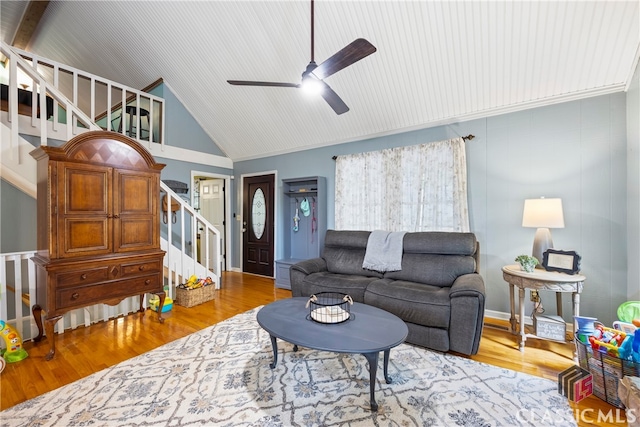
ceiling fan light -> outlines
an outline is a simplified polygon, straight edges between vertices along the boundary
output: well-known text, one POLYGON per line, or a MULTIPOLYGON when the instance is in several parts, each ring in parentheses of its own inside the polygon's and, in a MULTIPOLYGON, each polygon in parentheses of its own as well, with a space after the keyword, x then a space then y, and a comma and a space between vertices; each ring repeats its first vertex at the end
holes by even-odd
POLYGON ((301 87, 305 94, 312 95, 316 95, 321 94, 323 90, 323 86, 321 81, 313 77, 308 76, 303 78, 302 82, 301 87))

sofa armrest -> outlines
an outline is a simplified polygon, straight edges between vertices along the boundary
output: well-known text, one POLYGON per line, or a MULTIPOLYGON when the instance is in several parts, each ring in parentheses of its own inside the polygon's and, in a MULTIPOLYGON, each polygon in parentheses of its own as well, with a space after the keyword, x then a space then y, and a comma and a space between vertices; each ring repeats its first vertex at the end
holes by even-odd
POLYGON ((327 271, 327 266, 326 261, 322 258, 314 258, 302 261, 301 261, 291 266, 291 270, 295 270, 301 272, 306 275, 314 273, 323 271, 327 271))
POLYGON ((305 277, 311 274, 329 270, 327 268, 326 261, 322 258, 314 258, 312 259, 306 260, 296 263, 290 267, 290 279, 292 295, 294 297, 309 297, 308 293, 304 289, 303 282, 305 277))
POLYGON ((450 291, 451 305, 451 321, 449 330, 450 350, 468 355, 472 355, 478 352, 479 344, 482 334, 484 316, 485 296, 485 285, 482 276, 476 273, 459 276, 455 281, 450 291))
POLYGON ((450 295, 452 299, 457 297, 468 296, 480 296, 484 297, 485 293, 485 286, 483 278, 477 273, 472 273, 470 274, 465 274, 458 277, 454 282, 451 288, 450 295))

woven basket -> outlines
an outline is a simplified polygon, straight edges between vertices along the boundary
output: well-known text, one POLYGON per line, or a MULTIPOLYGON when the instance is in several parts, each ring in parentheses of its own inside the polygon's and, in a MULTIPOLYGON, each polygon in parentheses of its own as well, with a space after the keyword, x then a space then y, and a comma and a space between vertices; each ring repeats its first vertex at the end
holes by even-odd
POLYGON ((591 345, 576 341, 577 352, 580 366, 591 373, 593 378, 593 394, 610 404, 619 408, 624 408, 624 404, 620 400, 618 396, 618 382, 625 376, 632 376, 636 377, 640 376, 640 364, 635 362, 610 356, 604 353, 598 352, 594 352, 591 345))
POLYGON ((182 306, 187 307, 192 307, 214 299, 215 295, 215 286, 211 285, 194 289, 190 289, 176 288, 176 296, 175 303, 182 306))

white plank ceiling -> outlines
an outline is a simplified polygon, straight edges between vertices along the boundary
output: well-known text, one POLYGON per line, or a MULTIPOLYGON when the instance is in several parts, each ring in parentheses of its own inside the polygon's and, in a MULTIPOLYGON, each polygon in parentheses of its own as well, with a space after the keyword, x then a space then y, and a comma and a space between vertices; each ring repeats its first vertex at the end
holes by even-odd
MULTIPOLYGON (((637 64, 640 42, 640 1, 341 1, 317 0, 315 6, 315 57, 318 64, 358 37, 367 38, 379 51, 325 80, 352 110, 338 117, 321 98, 309 98, 297 89, 230 86, 226 79, 298 82, 310 58, 310 5, 308 1, 98 1, 51 1, 27 49, 40 55, 140 89, 161 77, 216 143, 234 161, 260 157, 438 125, 579 98, 624 90, 637 64)), ((24 2, 2 1, 2 39, 10 44, 24 7, 24 2)))

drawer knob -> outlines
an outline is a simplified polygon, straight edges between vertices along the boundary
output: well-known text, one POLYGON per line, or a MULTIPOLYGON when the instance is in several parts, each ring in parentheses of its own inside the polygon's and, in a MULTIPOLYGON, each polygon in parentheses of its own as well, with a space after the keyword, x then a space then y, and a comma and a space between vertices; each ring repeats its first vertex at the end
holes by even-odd
POLYGON ((87 275, 86 274, 82 274, 81 277, 82 280, 86 280, 87 279, 87 275))
POLYGON ((74 292, 71 296, 71 297, 73 300, 78 299, 79 295, 77 292, 75 294, 74 292))
POLYGON ((152 280, 148 279, 146 281, 145 279, 145 284, 148 285, 152 282, 150 281, 152 280))
POLYGON ((142 265, 140 265, 139 268, 140 271, 142 271, 146 268, 142 265))

